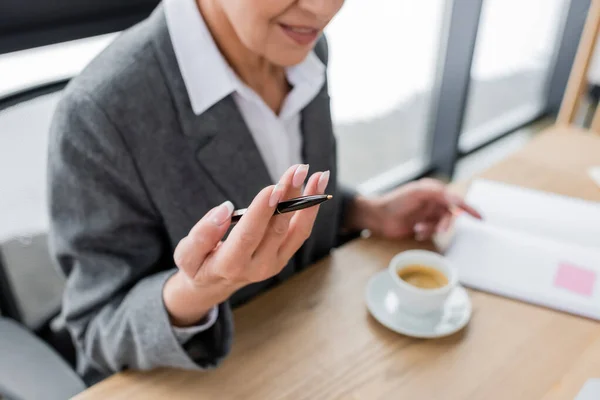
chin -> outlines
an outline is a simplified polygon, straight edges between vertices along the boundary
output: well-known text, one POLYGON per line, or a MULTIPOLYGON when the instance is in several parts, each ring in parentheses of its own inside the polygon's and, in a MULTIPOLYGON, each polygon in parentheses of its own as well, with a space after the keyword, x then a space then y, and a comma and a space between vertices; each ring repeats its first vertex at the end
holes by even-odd
POLYGON ((270 60, 273 64, 279 65, 283 67, 290 67, 298 64, 302 62, 308 55, 313 49, 312 47, 305 49, 281 49, 276 51, 272 51, 270 55, 269 53, 266 58, 270 60))

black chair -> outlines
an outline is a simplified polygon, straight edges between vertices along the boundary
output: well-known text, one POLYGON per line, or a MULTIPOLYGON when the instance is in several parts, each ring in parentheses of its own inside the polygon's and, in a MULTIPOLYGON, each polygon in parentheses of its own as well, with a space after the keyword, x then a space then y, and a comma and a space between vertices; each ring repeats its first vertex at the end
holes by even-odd
POLYGON ((121 31, 143 19, 157 6, 159 0, 55 0, 51 1, 43 0, 1 0, 0 5, 0 54, 25 49, 113 32, 121 31))
MULTIPOLYGON (((6 235, 6 227, 0 224, 0 398, 19 399, 66 399, 83 390, 85 386, 73 370, 75 360, 72 341, 58 318, 64 278, 52 264, 48 252, 47 233, 38 229, 30 232, 19 230, 18 236, 6 235)), ((158 5, 158 0, 1 0, 0 5, 0 54, 123 30, 145 18, 158 5)), ((4 113, 10 112, 11 106, 22 107, 42 95, 61 90, 67 81, 60 81, 29 88, 0 98, 0 124, 4 113)), ((0 209, 0 221, 6 221, 3 217, 11 213, 11 209, 0 209)), ((36 132, 32 140, 42 139, 47 132, 36 132)), ((10 169, 13 165, 2 165, 3 157, 0 144, 0 166, 10 169)), ((0 182, 3 194, 7 188, 0 182)), ((8 133, 0 127, 0 135, 8 133)), ((17 176, 20 170, 11 171, 17 176)))

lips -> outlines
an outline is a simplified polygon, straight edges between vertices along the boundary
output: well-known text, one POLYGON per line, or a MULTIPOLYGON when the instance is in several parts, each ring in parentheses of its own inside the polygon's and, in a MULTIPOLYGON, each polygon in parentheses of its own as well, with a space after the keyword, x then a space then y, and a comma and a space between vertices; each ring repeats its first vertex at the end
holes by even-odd
POLYGON ((308 45, 312 43, 317 39, 321 29, 316 29, 311 27, 280 24, 280 26, 286 35, 298 44, 304 46, 308 45))

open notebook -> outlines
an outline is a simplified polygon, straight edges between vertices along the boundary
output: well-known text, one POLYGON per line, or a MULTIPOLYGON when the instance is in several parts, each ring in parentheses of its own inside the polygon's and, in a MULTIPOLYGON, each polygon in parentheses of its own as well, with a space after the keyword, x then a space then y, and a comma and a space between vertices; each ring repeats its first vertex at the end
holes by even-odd
POLYGON ((476 180, 470 187, 466 200, 484 214, 485 221, 479 221, 462 214, 456 221, 453 237, 445 254, 458 269, 461 282, 473 288, 591 318, 600 320, 600 203, 586 201, 485 180, 476 180))

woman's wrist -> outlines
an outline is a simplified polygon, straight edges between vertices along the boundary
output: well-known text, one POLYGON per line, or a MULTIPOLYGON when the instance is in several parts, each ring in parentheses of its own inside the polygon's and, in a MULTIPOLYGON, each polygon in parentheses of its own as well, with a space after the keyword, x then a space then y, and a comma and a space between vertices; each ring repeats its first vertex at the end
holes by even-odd
POLYGON ((163 288, 163 302, 168 313, 172 325, 178 327, 185 327, 197 325, 207 314, 212 308, 228 299, 235 291, 239 289, 230 285, 215 283, 210 285, 202 286, 192 283, 188 277, 179 270, 168 279, 163 288))
POLYGON ((347 231, 361 231, 367 229, 372 230, 378 226, 382 222, 381 213, 382 208, 376 199, 371 199, 358 195, 353 200, 349 205, 346 221, 344 226, 347 231))

